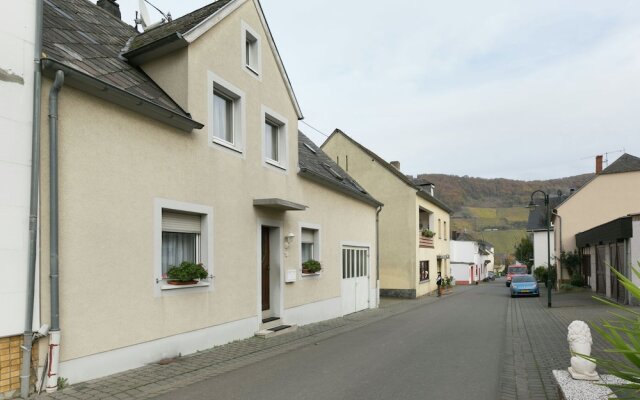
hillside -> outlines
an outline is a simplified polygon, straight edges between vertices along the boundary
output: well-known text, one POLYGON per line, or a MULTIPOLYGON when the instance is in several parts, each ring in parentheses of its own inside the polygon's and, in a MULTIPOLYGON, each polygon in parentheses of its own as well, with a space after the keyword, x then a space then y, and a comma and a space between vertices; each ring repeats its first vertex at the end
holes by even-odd
MULTIPOLYGON (((436 196, 449 205, 454 211, 451 222, 451 231, 466 232, 478 239, 486 240, 495 246, 496 258, 496 264, 501 264, 509 254, 513 253, 514 246, 526 232, 526 227, 529 211, 526 207, 530 200, 531 193, 536 190, 541 189, 553 196, 560 191, 565 194, 569 193, 570 189, 577 189, 586 183, 593 175, 586 174, 563 178, 547 180, 523 181, 504 179, 489 179, 439 174, 421 174, 417 176, 434 183, 436 196)), ((538 193, 537 198, 542 198, 538 193)))

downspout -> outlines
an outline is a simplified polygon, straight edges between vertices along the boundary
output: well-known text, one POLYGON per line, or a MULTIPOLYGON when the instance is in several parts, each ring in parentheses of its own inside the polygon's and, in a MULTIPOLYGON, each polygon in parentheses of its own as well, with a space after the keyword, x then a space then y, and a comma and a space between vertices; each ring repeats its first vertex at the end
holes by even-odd
POLYGON ((64 73, 58 69, 55 74, 55 79, 49 93, 49 126, 50 136, 49 153, 50 195, 50 273, 51 313, 49 347, 49 363, 46 375, 47 379, 46 388, 47 393, 55 392, 57 387, 60 335, 59 313, 58 254, 58 165, 57 161, 58 151, 58 96, 64 82, 64 73))
POLYGON ((377 299, 377 305, 379 308, 380 302, 380 257, 379 234, 379 214, 382 210, 382 206, 378 206, 376 210, 376 278, 377 280, 376 284, 377 288, 376 287, 377 299))
POLYGON ((558 267, 559 275, 559 282, 562 282, 562 265, 560 261, 559 255, 561 255, 563 250, 562 247, 562 220, 561 215, 557 214, 557 210, 552 210, 552 214, 559 219, 558 229, 557 236, 554 227, 554 241, 558 241, 559 256, 558 253, 554 254, 554 258, 558 259, 559 269, 558 267))
POLYGON ((36 13, 34 47, 34 79, 33 100, 31 156, 30 200, 29 223, 29 233, 26 300, 25 324, 23 337, 22 358, 20 381, 20 394, 23 399, 27 399, 29 395, 29 386, 31 367, 31 359, 33 336, 33 314, 35 290, 35 278, 37 243, 37 237, 40 164, 41 86, 41 60, 43 13, 43 7, 42 0, 36 0, 36 13))

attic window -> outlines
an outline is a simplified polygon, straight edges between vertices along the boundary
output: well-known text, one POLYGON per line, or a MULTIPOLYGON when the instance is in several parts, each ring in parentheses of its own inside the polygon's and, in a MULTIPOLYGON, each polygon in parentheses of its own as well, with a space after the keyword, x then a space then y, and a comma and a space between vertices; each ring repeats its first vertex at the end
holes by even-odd
POLYGON ((309 150, 314 154, 316 154, 316 150, 311 147, 311 146, 306 143, 303 143, 305 147, 309 150))
POLYGON ((328 171, 337 179, 341 181, 345 178, 336 171, 327 163, 323 163, 323 167, 328 171))
POLYGON ((242 56, 244 69, 253 76, 259 78, 261 71, 260 37, 246 22, 242 21, 242 30, 241 34, 242 38, 242 56))

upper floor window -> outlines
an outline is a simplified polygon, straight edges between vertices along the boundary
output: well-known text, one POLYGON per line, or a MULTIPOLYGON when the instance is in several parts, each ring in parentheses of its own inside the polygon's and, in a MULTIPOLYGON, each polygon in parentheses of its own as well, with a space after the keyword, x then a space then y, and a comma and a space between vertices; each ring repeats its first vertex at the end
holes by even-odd
POLYGON ((442 238, 442 226, 441 219, 438 219, 438 237, 439 239, 442 238))
POLYGON ((263 106, 262 111, 262 117, 264 129, 263 135, 263 156, 266 163, 287 170, 287 120, 263 106))
POLYGON ((234 86, 213 73, 208 71, 209 91, 209 111, 208 126, 210 143, 217 144, 241 153, 244 151, 245 123, 245 97, 243 92, 234 86))
POLYGON ((444 221, 444 229, 443 234, 444 240, 447 240, 448 238, 447 223, 448 222, 444 221))
POLYGON ((259 36, 246 22, 242 21, 242 28, 243 62, 243 67, 254 76, 259 77, 261 73, 261 61, 260 38, 259 36))

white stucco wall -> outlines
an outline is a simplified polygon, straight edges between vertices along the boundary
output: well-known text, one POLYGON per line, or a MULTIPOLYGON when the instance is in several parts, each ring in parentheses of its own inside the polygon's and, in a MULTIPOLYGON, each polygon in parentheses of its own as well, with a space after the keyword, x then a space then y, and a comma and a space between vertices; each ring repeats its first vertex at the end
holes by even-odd
POLYGON ((31 160, 33 70, 35 18, 35 0, 24 0, 8 4, 0 15, 0 47, 3 51, 0 55, 0 179, 2 186, 0 193, 0 278, 0 337, 23 333, 26 295, 29 201, 31 160))

